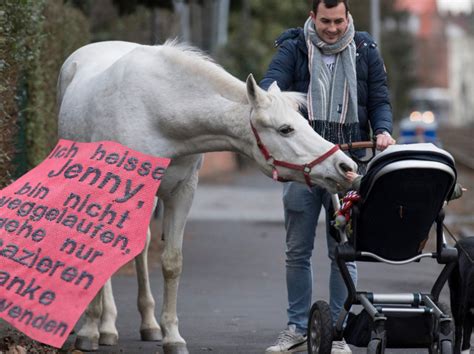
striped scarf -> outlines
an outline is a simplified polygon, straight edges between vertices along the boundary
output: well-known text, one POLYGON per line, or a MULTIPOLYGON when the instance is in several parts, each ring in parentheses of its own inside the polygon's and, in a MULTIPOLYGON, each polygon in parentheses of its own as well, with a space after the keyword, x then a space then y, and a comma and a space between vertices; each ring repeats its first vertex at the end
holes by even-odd
POLYGON ((355 31, 351 15, 349 15, 349 25, 344 35, 335 44, 328 44, 321 40, 316 32, 314 24, 310 18, 305 22, 304 33, 308 51, 308 64, 311 79, 308 90, 308 115, 312 128, 324 138, 334 143, 346 143, 360 140, 360 132, 357 109, 356 47, 354 40, 355 31), (336 55, 333 73, 328 69, 322 58, 322 54, 327 55, 336 55))

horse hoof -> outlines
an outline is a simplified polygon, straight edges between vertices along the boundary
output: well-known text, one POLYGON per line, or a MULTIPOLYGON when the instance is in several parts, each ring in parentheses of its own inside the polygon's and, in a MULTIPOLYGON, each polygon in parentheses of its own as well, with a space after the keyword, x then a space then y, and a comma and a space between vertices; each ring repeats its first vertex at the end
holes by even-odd
POLYGON ((161 341, 162 339, 162 334, 160 329, 142 329, 144 330, 140 330, 141 340, 144 341, 161 341))
POLYGON ((188 350, 187 349, 186 344, 167 344, 163 345, 163 350, 164 354, 189 354, 188 350))
POLYGON ((100 345, 111 346, 117 345, 118 341, 118 336, 117 334, 107 333, 102 333, 100 334, 99 343, 100 345))
POLYGON ((88 352, 89 351, 97 351, 99 348, 99 341, 97 340, 93 340, 89 338, 85 337, 79 337, 79 335, 76 339, 75 344, 75 348, 84 351, 88 352))

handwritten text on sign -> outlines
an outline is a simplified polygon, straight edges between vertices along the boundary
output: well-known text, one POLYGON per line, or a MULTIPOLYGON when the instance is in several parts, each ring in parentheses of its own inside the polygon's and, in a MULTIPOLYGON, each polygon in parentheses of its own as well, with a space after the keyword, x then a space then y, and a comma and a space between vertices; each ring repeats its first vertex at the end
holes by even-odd
POLYGON ((53 346, 61 347, 88 304, 110 276, 120 267, 132 259, 143 250, 146 240, 146 233, 154 202, 154 197, 170 160, 145 155, 113 142, 83 143, 61 140, 45 161, 0 192, 0 317, 34 339, 53 346))

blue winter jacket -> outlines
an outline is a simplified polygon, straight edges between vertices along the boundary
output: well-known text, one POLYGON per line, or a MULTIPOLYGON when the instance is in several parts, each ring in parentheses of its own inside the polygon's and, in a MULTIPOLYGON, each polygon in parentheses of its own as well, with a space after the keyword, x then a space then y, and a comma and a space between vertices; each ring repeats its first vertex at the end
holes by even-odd
MULTIPOLYGON (((387 83, 387 77, 383 61, 371 36, 366 32, 356 32, 354 40, 357 48, 356 69, 357 73, 358 105, 358 117, 361 130, 361 140, 370 140, 370 127, 375 134, 385 131, 392 133, 392 114, 387 83)), ((281 90, 307 93, 310 80, 310 75, 308 69, 308 53, 302 28, 294 28, 286 31, 276 40, 275 44, 279 49, 273 58, 265 75, 259 85, 266 90, 275 80, 281 90)), ((308 112, 302 112, 306 117, 308 112)))

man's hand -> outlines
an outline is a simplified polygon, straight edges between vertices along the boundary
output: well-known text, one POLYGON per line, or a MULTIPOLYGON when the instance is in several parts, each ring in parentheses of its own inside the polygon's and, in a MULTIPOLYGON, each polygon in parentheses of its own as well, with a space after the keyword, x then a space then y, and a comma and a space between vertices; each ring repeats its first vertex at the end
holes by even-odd
POLYGON ((382 133, 376 135, 376 146, 377 150, 383 151, 384 150, 390 145, 392 145, 396 143, 396 142, 387 131, 382 133))
POLYGON ((355 172, 351 171, 347 171, 349 172, 346 172, 346 179, 351 182, 352 182, 358 177, 360 176, 355 172))

